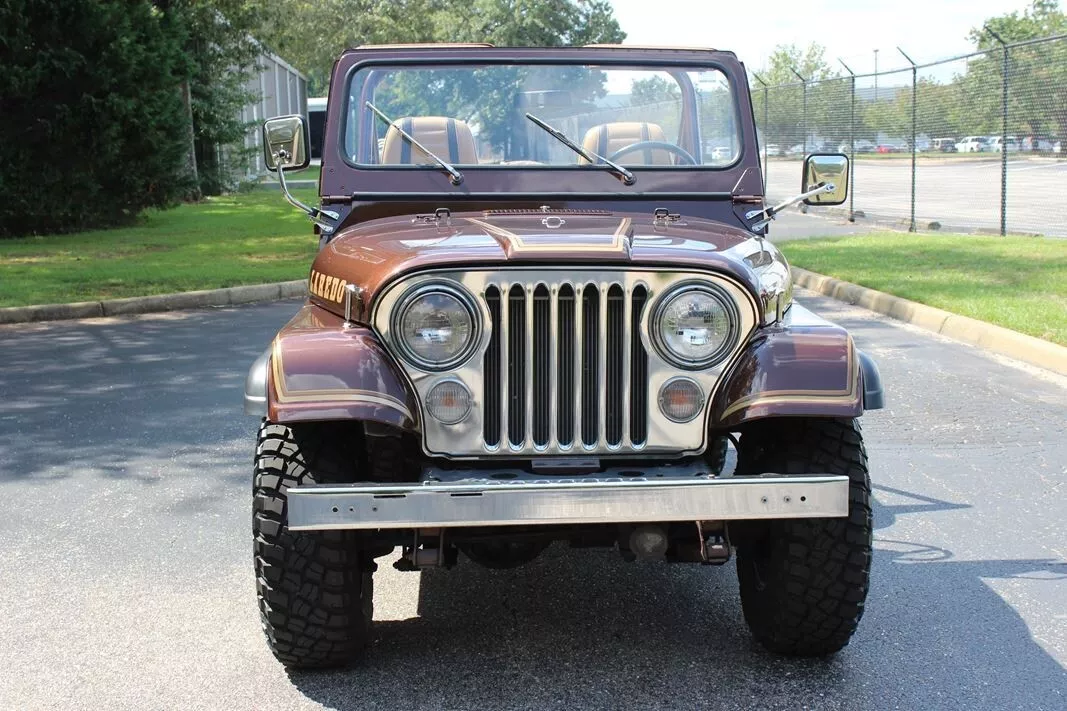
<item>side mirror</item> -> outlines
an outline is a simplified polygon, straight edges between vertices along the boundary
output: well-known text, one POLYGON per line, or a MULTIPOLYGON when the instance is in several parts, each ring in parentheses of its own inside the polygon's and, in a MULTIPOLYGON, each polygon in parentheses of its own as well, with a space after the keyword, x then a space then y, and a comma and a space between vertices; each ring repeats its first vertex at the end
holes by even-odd
POLYGON ((266 167, 272 171, 280 170, 284 171, 304 169, 309 165, 310 159, 309 131, 305 117, 298 114, 267 119, 263 124, 264 154, 266 167))
POLYGON ((847 198, 849 175, 849 161, 846 155, 837 153, 829 154, 811 154, 806 157, 803 165, 802 188, 801 192, 806 193, 823 185, 833 185, 832 189, 825 191, 804 199, 803 202, 808 205, 841 205, 847 198))

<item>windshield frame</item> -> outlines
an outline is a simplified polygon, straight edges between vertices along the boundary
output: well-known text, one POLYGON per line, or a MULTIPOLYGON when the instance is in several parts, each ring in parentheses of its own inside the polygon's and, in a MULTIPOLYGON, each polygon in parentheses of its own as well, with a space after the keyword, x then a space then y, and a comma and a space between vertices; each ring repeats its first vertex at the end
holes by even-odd
MULTIPOLYGON (((327 133, 323 148, 324 166, 336 165, 341 171, 323 171, 319 189, 324 197, 335 198, 357 194, 368 197, 482 194, 506 196, 516 192, 531 194, 583 193, 587 194, 652 193, 687 194, 737 192, 746 196, 762 195, 762 175, 755 146, 756 136, 745 69, 732 53, 709 50, 596 47, 526 48, 422 46, 362 48, 347 51, 336 63, 331 85, 341 88, 342 97, 330 102, 327 133), (644 71, 719 71, 730 93, 738 150, 731 163, 663 166, 626 165, 638 178, 637 189, 620 185, 606 166, 556 165, 461 164, 466 180, 463 186, 450 186, 432 165, 363 164, 349 160, 344 148, 352 103, 351 84, 356 72, 375 67, 401 67, 490 66, 494 65, 590 66, 644 71), (694 174, 707 178, 694 185, 694 174), (432 173, 437 180, 421 178, 432 173)), ((695 94, 682 99, 697 101, 695 94)))

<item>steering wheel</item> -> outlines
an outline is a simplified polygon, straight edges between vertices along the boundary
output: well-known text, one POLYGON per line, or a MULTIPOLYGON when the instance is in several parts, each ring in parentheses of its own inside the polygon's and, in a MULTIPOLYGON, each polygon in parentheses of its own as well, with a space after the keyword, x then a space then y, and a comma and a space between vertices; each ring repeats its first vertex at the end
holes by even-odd
POLYGON ((614 162, 618 161, 620 157, 641 150, 663 150, 673 154, 682 160, 685 164, 692 165, 698 165, 697 161, 693 156, 678 145, 663 141, 646 140, 633 143, 622 148, 613 153, 608 159, 614 162))

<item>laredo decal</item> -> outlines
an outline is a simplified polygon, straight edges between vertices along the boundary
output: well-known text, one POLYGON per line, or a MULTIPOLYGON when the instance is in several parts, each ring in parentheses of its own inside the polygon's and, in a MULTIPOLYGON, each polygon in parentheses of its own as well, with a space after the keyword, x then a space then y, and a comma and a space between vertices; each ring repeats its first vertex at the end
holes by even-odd
POLYGON ((319 272, 312 270, 309 277, 308 284, 308 290, 310 294, 317 296, 323 299, 334 301, 340 303, 343 297, 347 282, 336 277, 328 276, 319 272))

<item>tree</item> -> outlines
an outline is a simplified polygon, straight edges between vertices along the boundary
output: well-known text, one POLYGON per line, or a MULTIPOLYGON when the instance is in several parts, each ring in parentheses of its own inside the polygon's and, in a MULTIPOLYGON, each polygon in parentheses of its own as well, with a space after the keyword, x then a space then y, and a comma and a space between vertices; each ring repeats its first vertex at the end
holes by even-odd
POLYGON ((441 3, 437 0, 322 0, 318 2, 307 2, 303 0, 266 0, 263 4, 262 23, 257 36, 273 50, 308 76, 308 95, 325 95, 333 62, 344 49, 362 44, 421 42, 433 41, 435 7, 441 3))
POLYGON ((311 4, 301 0, 267 0, 259 37, 309 77, 309 94, 326 93, 333 61, 346 48, 366 44, 414 42, 486 42, 501 46, 557 46, 621 42, 625 37, 613 15, 611 5, 605 0, 325 0, 311 4))
MULTIPOLYGON (((1059 41, 1010 48, 1009 57, 1009 132, 1035 135, 1067 137, 1067 42, 1059 41)), ((1067 33, 1067 16, 1054 0, 1036 0, 1022 13, 1014 12, 987 19, 983 27, 971 29, 969 37, 979 49, 990 51, 987 56, 972 62, 963 81, 970 89, 968 93, 975 97, 975 116, 980 117, 981 128, 968 129, 999 133, 1001 125, 1001 108, 1000 91, 1003 70, 1001 46, 985 28, 989 28, 1009 43, 1063 34, 1067 33)))
POLYGON ((253 34, 263 22, 263 16, 257 5, 243 0, 156 0, 155 4, 175 35, 182 38, 182 46, 187 58, 188 116, 192 123, 195 158, 194 165, 199 191, 204 194, 215 195, 234 187, 236 167, 244 163, 244 139, 249 127, 241 118, 241 110, 256 97, 257 92, 245 88, 257 69, 257 62, 263 51, 253 34))
MULTIPOLYGON (((604 0, 336 0, 311 4, 297 0, 269 0, 261 37, 309 77, 309 94, 325 92, 334 60, 344 48, 368 44, 415 42, 485 42, 500 46, 556 46, 622 42, 625 36, 614 18, 610 4, 604 0)), ((379 87, 378 106, 389 115, 463 115, 465 97, 481 96, 479 114, 480 138, 507 157, 522 157, 521 147, 510 145, 514 87, 520 80, 526 90, 555 89, 565 84, 580 103, 604 95, 602 72, 581 67, 565 68, 565 82, 557 72, 539 72, 528 68, 497 68, 490 71, 444 73, 438 70, 401 73, 389 87, 379 87)))
POLYGON ((638 106, 669 101, 677 101, 680 97, 680 88, 677 83, 658 76, 654 76, 643 79, 633 80, 631 87, 631 105, 638 106))
POLYGON ((838 76, 825 59, 825 48, 814 42, 802 49, 795 45, 778 45, 770 56, 766 68, 758 75, 770 88, 765 92, 758 88, 764 86, 755 81, 756 89, 753 93, 755 117, 764 134, 763 140, 787 148, 795 144, 808 144, 815 135, 839 140, 848 137, 847 115, 843 122, 837 114, 841 106, 848 106, 848 87, 845 81, 830 81, 838 76), (808 81, 807 112, 805 114, 804 87, 794 71, 808 81), (763 126, 764 100, 767 104, 767 127, 763 126))
POLYGON ((799 81, 793 70, 810 81, 818 81, 835 77, 839 75, 825 59, 825 47, 813 41, 804 50, 793 44, 776 46, 769 58, 766 68, 760 72, 761 78, 772 86, 794 83, 799 81))
POLYGON ((189 187, 183 167, 189 142, 180 89, 188 68, 180 40, 150 3, 121 0, 9 0, 0 6, 0 68, 0 167, 0 236, 69 231, 129 222, 145 207, 164 207, 177 201, 189 187))

